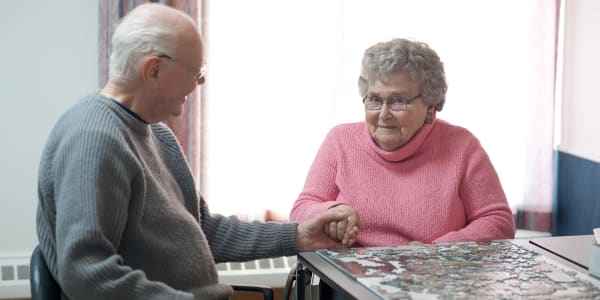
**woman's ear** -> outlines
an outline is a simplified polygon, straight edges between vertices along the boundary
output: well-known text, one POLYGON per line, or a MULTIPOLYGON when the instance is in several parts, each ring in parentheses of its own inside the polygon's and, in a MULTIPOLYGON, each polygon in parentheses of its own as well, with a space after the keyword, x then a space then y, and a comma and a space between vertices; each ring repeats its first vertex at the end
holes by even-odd
POLYGON ((435 114, 435 106, 428 106, 425 119, 425 124, 432 124, 435 114))

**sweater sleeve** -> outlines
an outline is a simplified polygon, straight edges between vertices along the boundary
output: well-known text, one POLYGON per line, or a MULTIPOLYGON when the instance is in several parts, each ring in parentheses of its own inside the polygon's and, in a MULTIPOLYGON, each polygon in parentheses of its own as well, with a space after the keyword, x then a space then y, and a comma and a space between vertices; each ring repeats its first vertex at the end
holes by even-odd
POLYGON ((474 138, 465 155, 466 170, 459 189, 460 197, 463 203, 468 224, 460 230, 449 232, 433 241, 435 243, 466 241, 486 241, 500 239, 514 239, 515 229, 514 220, 498 176, 487 154, 477 139, 474 138))
POLYGON ((69 134, 61 138, 52 157, 53 171, 45 173, 54 177, 54 194, 56 206, 56 252, 49 255, 56 255, 55 275, 64 293, 72 299, 194 299, 192 294, 176 290, 160 282, 149 280, 143 271, 134 269, 123 263, 123 259, 117 252, 127 220, 130 195, 132 191, 129 184, 134 180, 139 180, 135 171, 140 169, 132 155, 122 146, 123 142, 114 136, 95 130, 71 130, 69 134))
POLYGON ((339 191, 336 181, 337 168, 336 155, 336 136, 335 129, 332 129, 322 143, 308 172, 303 189, 299 195, 292 208, 290 214, 290 220, 297 221, 304 221, 335 206, 341 204, 336 201, 339 191))
POLYGON ((297 253, 296 242, 296 237, 297 223, 262 222, 258 221, 250 222, 240 220, 235 216, 226 217, 218 214, 211 214, 204 199, 200 196, 200 210, 202 230, 206 236, 216 263, 232 261, 245 261, 262 258, 271 257, 295 255, 297 253))

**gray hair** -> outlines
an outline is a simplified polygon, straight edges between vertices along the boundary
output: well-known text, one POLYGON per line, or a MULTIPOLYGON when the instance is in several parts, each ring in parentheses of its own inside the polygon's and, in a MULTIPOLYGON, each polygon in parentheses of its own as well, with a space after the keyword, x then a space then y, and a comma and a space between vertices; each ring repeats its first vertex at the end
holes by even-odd
POLYGON ((402 73, 408 76, 410 80, 418 84, 420 89, 420 93, 425 103, 429 106, 435 106, 437 111, 441 111, 445 103, 445 97, 447 90, 447 85, 443 63, 435 51, 429 47, 426 43, 407 39, 396 38, 386 42, 381 42, 374 45, 365 50, 362 62, 361 72, 358 80, 359 92, 362 97, 366 96, 370 84, 376 81, 385 81, 391 75, 398 73, 402 73))
MULTIPOLYGON (((121 20, 116 28, 112 38, 112 52, 110 58, 110 65, 109 74, 110 78, 116 81, 123 82, 136 81, 140 75, 140 62, 147 56, 153 54, 168 54, 172 52, 176 44, 177 36, 177 32, 161 18, 157 16, 156 10, 151 9, 159 4, 143 4, 138 6, 121 20)), ((172 9, 170 8, 160 4, 164 9, 172 9)))

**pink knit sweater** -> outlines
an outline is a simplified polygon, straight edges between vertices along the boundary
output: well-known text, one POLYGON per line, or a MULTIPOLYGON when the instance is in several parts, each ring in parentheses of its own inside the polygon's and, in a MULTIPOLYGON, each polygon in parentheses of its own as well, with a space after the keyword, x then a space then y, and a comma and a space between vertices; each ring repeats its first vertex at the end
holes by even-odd
POLYGON ((465 129, 437 119, 432 125, 424 125, 408 144, 393 152, 387 152, 379 148, 373 141, 364 122, 339 125, 331 130, 317 153, 306 180, 304 188, 293 206, 290 217, 293 221, 302 221, 341 203, 348 204, 358 211, 361 221, 358 246, 388 246, 405 244, 411 241, 421 241, 427 243, 437 243, 461 241, 482 241, 498 239, 513 238, 515 231, 513 217, 496 172, 488 156, 475 136, 465 129))

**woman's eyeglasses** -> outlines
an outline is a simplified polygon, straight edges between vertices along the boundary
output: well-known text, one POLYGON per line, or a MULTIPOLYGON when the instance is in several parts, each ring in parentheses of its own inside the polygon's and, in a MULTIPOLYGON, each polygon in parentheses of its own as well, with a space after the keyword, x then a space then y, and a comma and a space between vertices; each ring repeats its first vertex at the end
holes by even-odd
POLYGON ((367 110, 375 111, 380 110, 386 102, 388 107, 392 111, 399 111, 406 110, 409 104, 422 96, 420 94, 416 96, 409 99, 405 99, 398 97, 392 97, 387 99, 387 101, 377 96, 372 96, 368 95, 363 98, 363 102, 367 110))

